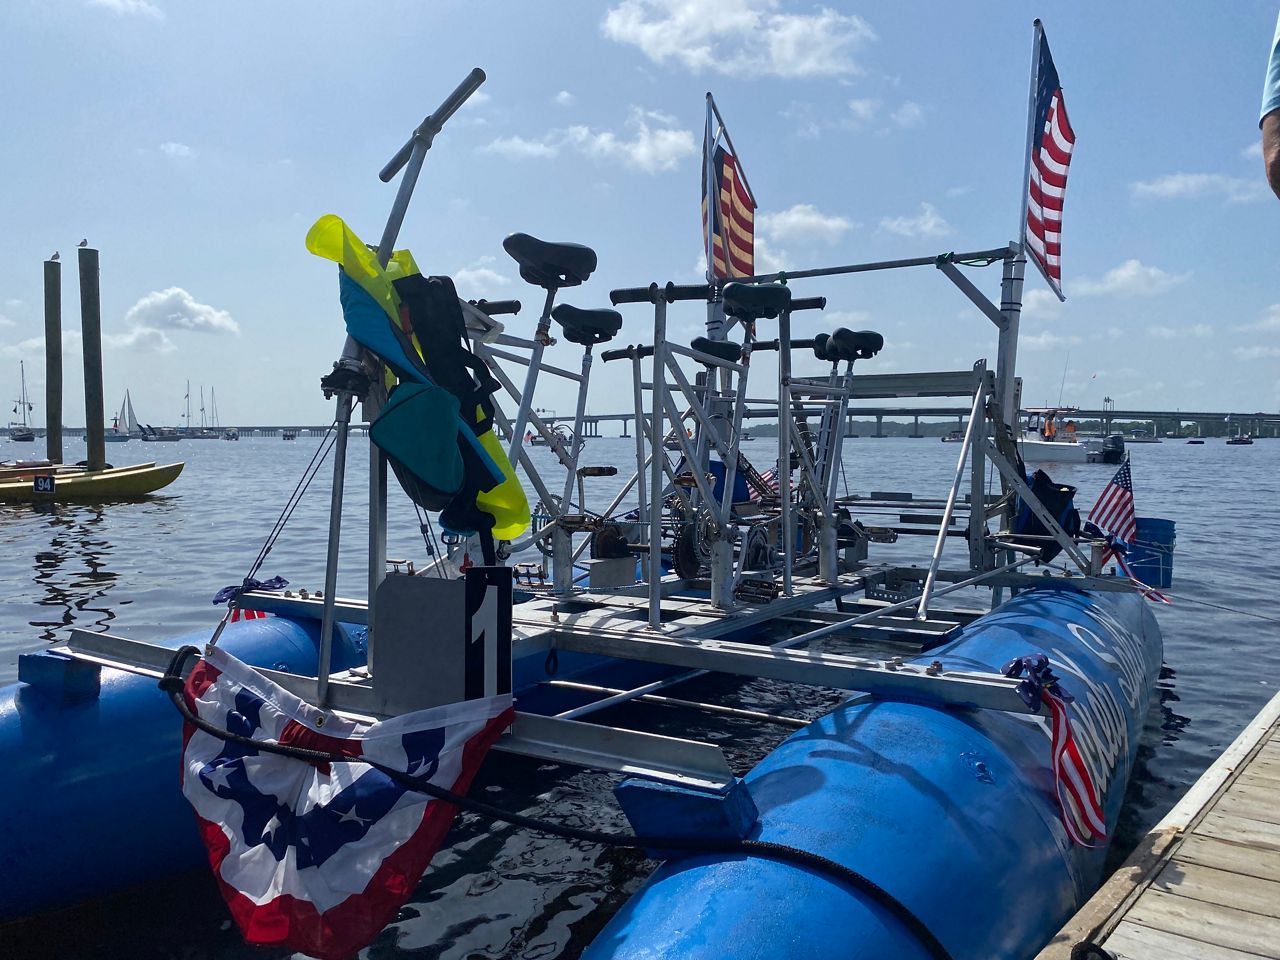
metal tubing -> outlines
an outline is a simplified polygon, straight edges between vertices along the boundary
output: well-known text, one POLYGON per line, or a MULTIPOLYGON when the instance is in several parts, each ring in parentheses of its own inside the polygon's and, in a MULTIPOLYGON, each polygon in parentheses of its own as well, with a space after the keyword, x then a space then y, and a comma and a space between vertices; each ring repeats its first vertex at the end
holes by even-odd
POLYGON ((666 458, 662 448, 663 428, 663 398, 665 394, 665 377, 666 301, 662 298, 655 304, 654 341, 652 364, 651 419, 650 432, 653 454, 651 463, 650 492, 651 497, 649 559, 649 622, 651 629, 661 629, 661 529, 663 510, 663 468, 666 458))
MULTIPOLYGON (((566 467, 566 477, 558 515, 562 518, 568 511, 574 481, 577 476, 577 465, 581 444, 581 433, 592 362, 592 348, 589 344, 584 347, 574 423, 566 467)), ((553 593, 568 593, 572 588, 572 573, 573 567, 571 535, 558 528, 553 534, 553 593)), ((579 509, 585 513, 585 505, 579 502, 579 509)))
POLYGON ((1001 308, 1004 324, 999 331, 996 378, 996 394, 1002 423, 1016 433, 1018 413, 1016 401, 1015 375, 1021 303, 1026 262, 1025 252, 1019 244, 1011 244, 1004 261, 1002 281, 1001 308))
MULTIPOLYGON (((638 520, 642 525, 647 518, 646 512, 649 508, 646 499, 646 483, 644 472, 648 462, 645 455, 644 438, 646 428, 643 413, 643 401, 641 360, 637 352, 632 351, 631 358, 633 381, 633 400, 636 427, 635 432, 636 473, 634 478, 638 484, 638 520)), ((659 445, 651 441, 654 457, 659 454, 659 445)))
POLYGON ((940 256, 948 256, 952 261, 1000 260, 1008 253, 1008 247, 905 259, 862 263, 800 271, 785 271, 748 277, 733 278, 734 282, 755 283, 768 283, 777 282, 784 279, 788 281, 799 279, 833 276, 919 266, 936 266, 940 256))
POLYGON ((45 404, 46 418, 46 457, 51 463, 61 464, 63 457, 62 417, 63 413, 63 362, 61 324, 61 265, 59 261, 48 260, 43 263, 46 372, 45 404))
POLYGON ((916 620, 921 621, 927 620, 928 604, 935 584, 937 573, 945 546, 951 519, 974 433, 976 423, 980 415, 985 394, 985 390, 980 386, 975 395, 969 421, 959 454, 952 484, 942 513, 938 536, 920 597, 916 620))
MULTIPOLYGON (((778 406, 779 426, 777 477, 779 483, 781 536, 783 541, 781 545, 784 554, 783 573, 783 594, 790 597, 793 593, 792 577, 795 536, 791 519, 791 425, 792 421, 791 404, 791 351, 781 349, 778 354, 779 376, 778 406)), ((779 343, 787 343, 791 340, 789 310, 783 310, 779 316, 779 343)))
POLYGON ((520 398, 508 453, 508 461, 513 464, 518 463, 528 411, 533 400, 536 384, 547 337, 546 333, 551 321, 551 313, 557 290, 552 288, 547 290, 543 311, 539 323, 522 394, 520 398))
POLYGON ((87 467, 88 471, 99 471, 105 468, 105 435, 101 327, 100 282, 99 250, 87 248, 78 248, 78 261, 81 303, 86 424, 87 467))
MULTIPOLYGON (((317 705, 322 709, 326 707, 335 621, 335 605, 347 444, 353 401, 349 394, 343 393, 338 396, 337 423, 334 450, 334 477, 331 498, 326 560, 324 591, 317 673, 317 705)), ((373 596, 368 597, 369 626, 372 622, 373 596)), ((372 657, 369 666, 374 667, 372 657)))

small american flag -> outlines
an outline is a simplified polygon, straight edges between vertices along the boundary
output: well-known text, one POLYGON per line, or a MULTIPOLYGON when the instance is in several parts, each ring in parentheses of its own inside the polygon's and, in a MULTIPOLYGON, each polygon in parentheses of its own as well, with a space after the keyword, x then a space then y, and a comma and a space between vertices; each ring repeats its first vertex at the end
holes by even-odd
POLYGON ((1052 744, 1051 751, 1053 769, 1064 826, 1072 841, 1083 846, 1095 846, 1106 838, 1105 817, 1097 796, 1096 787, 1076 743, 1068 717, 1066 701, 1048 688, 1042 692, 1043 701, 1050 707, 1052 744))
POLYGON ((1023 235, 1025 248, 1061 300, 1061 236, 1063 209, 1068 170, 1076 137, 1068 119, 1059 79, 1043 29, 1037 20, 1036 34, 1038 49, 1035 76, 1035 106, 1032 114, 1026 213, 1023 235))
MULTIPOLYGON (((760 474, 760 478, 771 491, 774 495, 778 495, 779 487, 778 475, 776 468, 771 468, 760 474)), ((748 485, 748 494, 751 501, 759 502, 762 498, 762 493, 753 485, 748 485)))
POLYGON ((1105 487, 1089 513, 1088 520, 1100 530, 1127 544, 1132 542, 1137 530, 1132 479, 1129 458, 1126 454, 1126 459, 1110 482, 1105 487))
POLYGON ((710 252, 709 279, 727 279, 754 276, 754 218, 756 202, 733 154, 718 142, 723 132, 723 125, 713 137, 711 133, 714 108, 709 98, 707 131, 704 136, 702 210, 704 237, 710 252), (714 177, 714 187, 708 182, 714 177))

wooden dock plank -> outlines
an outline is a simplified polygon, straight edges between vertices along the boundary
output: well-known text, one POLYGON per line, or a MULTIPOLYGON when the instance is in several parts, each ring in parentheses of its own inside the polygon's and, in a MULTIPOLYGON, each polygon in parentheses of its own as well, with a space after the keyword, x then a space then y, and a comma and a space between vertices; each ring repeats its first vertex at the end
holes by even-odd
POLYGON ((1234 782, 1217 803, 1215 810, 1220 813, 1280 825, 1280 782, 1258 781, 1252 784, 1248 784, 1239 779, 1234 782))
POLYGON ((1234 843, 1272 851, 1280 851, 1280 825, 1237 816, 1229 816, 1215 811, 1206 815, 1197 828, 1197 832, 1206 836, 1214 837, 1234 843))
POLYGON ((1176 853, 1175 860, 1181 863, 1197 864, 1246 876, 1280 882, 1280 852, 1254 849, 1203 835, 1192 835, 1183 842, 1176 853))
POLYGON ((1167 865, 1153 883, 1152 888, 1187 898, 1225 906, 1271 918, 1280 917, 1280 882, 1267 880, 1206 866, 1176 860, 1167 865))
POLYGON ((1121 923, 1107 940, 1106 947, 1122 960, 1256 960, 1260 955, 1235 950, 1125 921, 1121 923))
POLYGON ((1191 899, 1156 889, 1148 889, 1131 908, 1126 918, 1130 922, 1184 937, 1275 960, 1280 960, 1280 918, 1263 916, 1234 908, 1191 899))

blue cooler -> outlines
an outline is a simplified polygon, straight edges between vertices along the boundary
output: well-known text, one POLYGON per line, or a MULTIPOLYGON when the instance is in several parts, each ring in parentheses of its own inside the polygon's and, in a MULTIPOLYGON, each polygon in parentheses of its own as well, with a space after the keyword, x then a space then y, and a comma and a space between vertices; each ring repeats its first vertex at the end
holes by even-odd
POLYGON ((1166 519, 1137 517, 1136 522, 1137 530, 1125 560, 1136 578, 1149 586, 1159 589, 1169 588, 1172 584, 1173 556, 1176 541, 1175 532, 1175 521, 1166 519))

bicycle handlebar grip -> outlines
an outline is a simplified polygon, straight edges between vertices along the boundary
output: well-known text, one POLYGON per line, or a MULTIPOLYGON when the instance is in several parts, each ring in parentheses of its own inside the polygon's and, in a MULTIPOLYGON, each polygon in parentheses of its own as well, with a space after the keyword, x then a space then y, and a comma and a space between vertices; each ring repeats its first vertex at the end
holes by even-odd
POLYGON ((602 352, 600 358, 602 362, 609 362, 614 360, 627 358, 631 348, 622 348, 620 349, 615 349, 602 352))
POLYGON ((611 302, 614 306, 625 303, 640 303, 644 302, 653 303, 658 303, 659 288, 656 282, 647 287, 619 288, 610 291, 610 297, 611 302))
POLYGON ((753 353, 759 351, 777 351, 779 348, 779 340, 773 340, 771 341, 759 341, 751 343, 751 350, 753 353))
POLYGON ((508 314, 518 314, 522 307, 521 301, 517 300, 488 301, 482 299, 474 301, 467 301, 474 307, 489 316, 508 314))
POLYGON ((484 71, 477 66, 468 75, 434 112, 426 117, 408 140, 378 174, 381 182, 389 182, 409 160, 415 143, 423 134, 429 133, 433 135, 440 131, 446 121, 461 107, 486 79, 484 71))
POLYGON ((672 282, 667 282, 665 289, 665 299, 670 303, 679 301, 708 300, 711 294, 711 289, 708 284, 686 285, 677 285, 672 282))
POLYGON ((809 298, 793 299, 790 305, 790 312, 813 309, 824 310, 827 303, 827 298, 818 296, 809 298))

